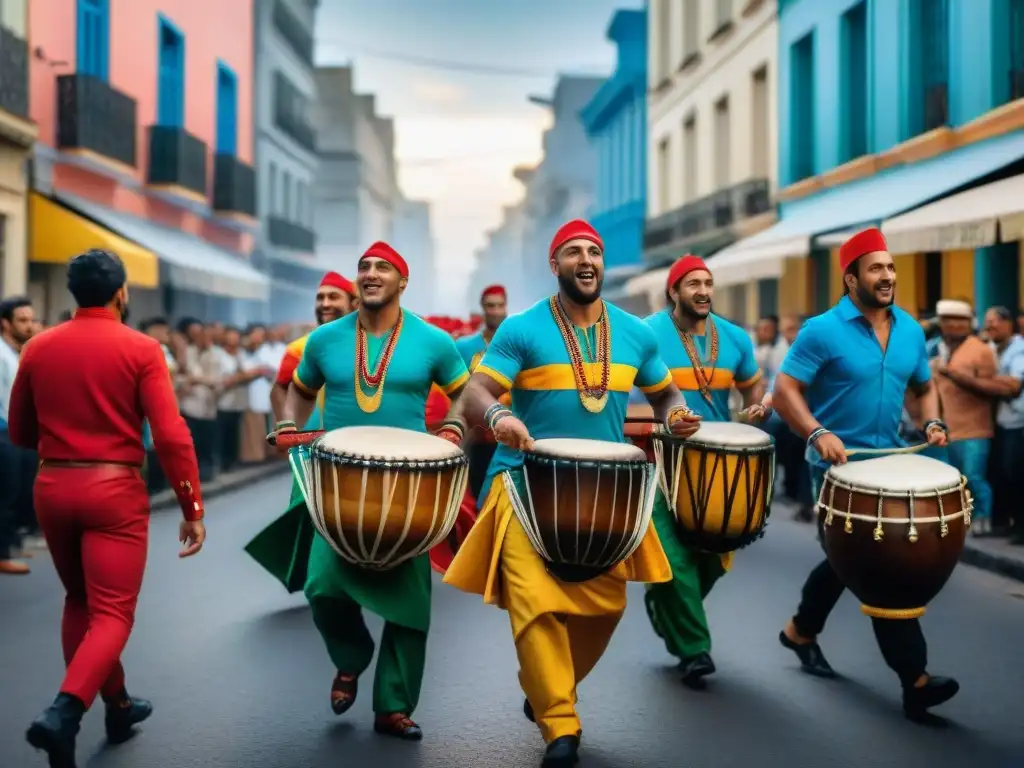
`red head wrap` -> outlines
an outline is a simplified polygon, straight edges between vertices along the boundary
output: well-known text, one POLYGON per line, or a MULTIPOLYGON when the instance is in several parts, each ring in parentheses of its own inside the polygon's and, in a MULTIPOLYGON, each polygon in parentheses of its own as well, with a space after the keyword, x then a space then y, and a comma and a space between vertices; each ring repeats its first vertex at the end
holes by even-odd
POLYGON ((702 270, 710 272, 705 262, 700 258, 691 254, 687 254, 677 260, 670 269, 666 283, 666 291, 670 291, 678 282, 690 272, 698 270, 702 270))
POLYGON ((480 296, 481 301, 490 296, 499 296, 503 298, 507 298, 506 289, 501 285, 495 284, 484 288, 480 296))
POLYGON ((597 244, 603 251, 604 245, 602 239, 594 228, 588 223, 577 218, 565 224, 555 234, 551 242, 549 253, 549 258, 553 258, 560 247, 575 239, 585 239, 597 244))
POLYGON ((841 272, 845 273, 849 266, 863 256, 869 253, 883 251, 888 251, 887 243, 882 233, 876 228, 869 228, 849 238, 840 248, 839 263, 841 272))
POLYGON ((360 259, 369 257, 373 257, 381 259, 391 264, 399 273, 402 278, 409 278, 409 271, 407 263, 404 259, 396 250, 386 243, 382 241, 378 241, 370 246, 360 259))
POLYGON ((338 273, 333 271, 325 274, 320 284, 320 287, 335 287, 350 295, 356 295, 356 290, 353 283, 338 273))

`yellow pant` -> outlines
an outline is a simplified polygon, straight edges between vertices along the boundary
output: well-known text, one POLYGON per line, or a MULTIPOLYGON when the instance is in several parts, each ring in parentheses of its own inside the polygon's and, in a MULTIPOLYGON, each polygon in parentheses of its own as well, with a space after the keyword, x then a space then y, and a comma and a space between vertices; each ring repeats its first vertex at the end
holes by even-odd
POLYGON ((546 743, 563 736, 581 734, 581 724, 575 709, 577 697, 576 686, 589 674, 603 654, 623 614, 593 617, 546 614, 537 617, 521 634, 515 644, 520 666, 519 677, 521 686, 534 712, 536 722, 546 743))

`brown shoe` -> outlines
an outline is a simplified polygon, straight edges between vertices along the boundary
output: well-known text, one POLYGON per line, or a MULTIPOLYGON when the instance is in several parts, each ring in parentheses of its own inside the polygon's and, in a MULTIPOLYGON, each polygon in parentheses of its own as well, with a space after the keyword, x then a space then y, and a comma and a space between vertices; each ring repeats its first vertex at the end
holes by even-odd
POLYGON ((392 713, 388 714, 377 714, 375 718, 374 729, 377 733, 407 740, 421 740, 423 736, 421 728, 404 713, 392 713))
POLYGON ((0 560, 0 574, 21 575, 30 574, 30 567, 25 563, 19 560, 0 560))
POLYGON ((358 691, 358 679, 355 675, 338 672, 332 684, 331 695, 331 709, 337 715, 344 714, 355 702, 358 691))

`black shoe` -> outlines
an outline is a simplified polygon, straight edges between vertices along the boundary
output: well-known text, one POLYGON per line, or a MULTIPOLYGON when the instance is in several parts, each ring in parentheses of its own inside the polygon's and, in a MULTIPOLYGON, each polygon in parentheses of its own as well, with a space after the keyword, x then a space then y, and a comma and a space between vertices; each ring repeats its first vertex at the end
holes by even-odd
POLYGON ((532 723, 536 723, 534 711, 528 699, 524 699, 523 712, 527 720, 528 720, 532 723))
POLYGON ((26 733, 26 741, 36 749, 45 751, 48 756, 50 768, 76 768, 75 755, 75 742, 84 708, 82 704, 68 695, 61 694, 53 704, 45 710, 32 723, 26 733))
POLYGON ((147 699, 127 698, 119 702, 114 702, 106 704, 105 723, 108 743, 117 744, 123 743, 131 738, 134 732, 134 726, 148 719, 153 711, 153 706, 147 699))
POLYGON ((924 686, 903 688, 903 705, 905 716, 912 721, 920 721, 928 718, 928 709, 943 704, 955 696, 959 690, 959 683, 953 678, 932 676, 924 686))
POLYGON ((578 751, 580 742, 578 736, 561 736, 548 744, 541 764, 541 768, 561 768, 576 765, 579 761, 578 751))
POLYGON ((827 679, 835 678, 837 675, 824 656, 817 642, 805 643, 796 643, 789 638, 783 630, 779 635, 780 642, 783 646, 796 654, 801 664, 802 670, 808 674, 827 679))
POLYGON ((685 659, 679 665, 682 682, 689 687, 696 690, 702 690, 706 688, 705 676, 712 674, 717 670, 709 653, 704 652, 685 659))

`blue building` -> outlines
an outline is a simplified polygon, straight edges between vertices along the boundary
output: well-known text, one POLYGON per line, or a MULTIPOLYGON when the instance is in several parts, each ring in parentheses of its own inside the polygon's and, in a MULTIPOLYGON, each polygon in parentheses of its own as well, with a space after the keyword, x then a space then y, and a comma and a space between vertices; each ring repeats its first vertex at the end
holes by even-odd
POLYGON ((597 155, 597 169, 594 201, 589 219, 605 241, 605 267, 612 273, 633 271, 641 266, 646 205, 646 99, 647 77, 647 10, 619 10, 614 14, 606 34, 617 45, 617 64, 615 70, 580 112, 580 118, 597 155))
POLYGON ((779 0, 779 142, 780 221, 774 226, 717 254, 716 259, 741 262, 773 260, 779 285, 779 310, 814 314, 829 306, 842 292, 835 247, 856 228, 878 224, 888 234, 900 277, 897 302, 914 314, 930 312, 940 296, 973 296, 979 309, 995 303, 1020 304, 1022 243, 1002 238, 1011 228, 950 221, 950 196, 971 193, 976 203, 990 183, 1020 174, 1024 166, 1024 0, 779 0))

